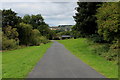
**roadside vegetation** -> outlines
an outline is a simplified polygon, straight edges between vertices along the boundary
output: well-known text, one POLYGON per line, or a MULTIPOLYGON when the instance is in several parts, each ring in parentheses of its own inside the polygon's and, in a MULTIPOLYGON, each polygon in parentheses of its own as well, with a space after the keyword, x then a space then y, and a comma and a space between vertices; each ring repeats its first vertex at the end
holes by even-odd
POLYGON ((63 44, 64 44, 68 50, 69 50, 75 55, 88 64, 96 70, 105 76, 110 78, 114 78, 118 77, 118 72, 117 68, 119 64, 118 59, 118 55, 120 52, 120 13, 119 9, 120 5, 120 2, 77 2, 78 6, 75 8, 76 12, 74 17, 73 15, 73 17, 76 23, 73 27, 71 25, 72 31, 53 31, 49 29, 49 25, 48 24, 44 22, 44 19, 41 14, 31 15, 27 14, 22 17, 16 15, 18 14, 10 9, 6 10, 0 10, 0 13, 2 13, 2 16, 0 16, 0 23, 2 23, 2 31, 0 31, 0 36, 2 36, 2 48, 0 48, 4 52, 2 53, 3 57, 3 77, 8 77, 6 78, 13 77, 11 78, 16 77, 16 78, 21 77, 25 77, 27 74, 33 67, 45 52, 49 45, 50 45, 49 40, 58 39, 62 35, 71 35, 78 39, 63 40, 59 42, 63 44), (19 50, 14 50, 14 49, 18 49, 19 50), (8 51, 8 50, 12 50, 13 51, 8 51))
MULTIPOLYGON (((93 51, 97 52, 95 53, 105 57, 108 61, 116 61, 117 65, 118 63, 118 55, 120 51, 120 12, 119 10, 120 2, 111 2, 99 3, 101 2, 97 3, 83 2, 77 2, 78 6, 76 9, 77 11, 76 16, 74 16, 75 22, 76 20, 76 24, 73 28, 74 33, 77 38, 82 38, 80 37, 89 38, 87 39, 94 41, 92 42, 102 44, 104 45, 97 47, 99 48, 93 51), (99 52, 100 48, 102 51, 103 52, 99 52), (104 54, 101 53, 104 52, 104 54), (77 32, 77 36, 76 34, 77 32)), ((97 44, 96 46, 98 46, 97 44)))
POLYGON ((118 76, 118 70, 117 68, 119 64, 119 58, 118 56, 120 52, 120 13, 119 9, 120 5, 120 2, 103 2, 105 3, 99 2, 77 2, 78 5, 79 6, 74 9, 77 11, 74 16, 73 16, 76 23, 73 27, 72 30, 72 36, 73 34, 75 38, 81 38, 79 39, 74 39, 76 40, 70 39, 72 40, 67 40, 59 41, 63 44, 75 55, 88 64, 96 70, 101 73, 105 76, 111 78, 117 78, 118 76))
POLYGON ((32 15, 27 14, 23 17, 17 16, 17 13, 15 12, 11 9, 6 10, 4 9, 5 10, 0 10, 1 14, 2 12, 2 17, 0 20, 0 21, 2 24, 1 28, 0 29, 0 35, 2 38, 2 43, 0 43, 2 45, 2 49, 0 45, 0 50, 4 51, 0 53, 2 56, 2 77, 5 78, 25 78, 27 75, 29 73, 44 54, 48 48, 49 48, 51 43, 49 39, 52 39, 53 33, 54 32, 49 29, 49 25, 45 23, 43 17, 40 15, 42 14, 32 15), (1 21, 2 18, 2 23, 1 21), (2 27, 2 31, 1 29, 2 27))
POLYGON ((17 13, 13 11, 11 10, 13 9, 9 9, 7 10, 0 10, 0 11, 2 14, 2 32, 0 32, 0 35, 2 35, 2 50, 11 50, 20 48, 22 46, 37 46, 43 44, 45 44, 49 42, 49 39, 52 39, 53 32, 49 29, 49 25, 45 23, 43 17, 40 15, 42 14, 32 15, 27 14, 23 17, 17 16, 17 13))
POLYGON ((2 53, 2 59, 3 57, 2 62, 2 71, 3 69, 2 76, 4 78, 23 78, 27 77, 28 73, 32 70, 37 63, 43 56, 47 49, 50 47, 51 43, 47 43, 49 44, 45 44, 40 46, 33 46, 20 49, 10 51, 6 51, 2 53))
POLYGON ((105 45, 103 44, 93 43, 93 42, 85 38, 81 38, 79 39, 74 39, 64 40, 60 40, 59 42, 65 45, 66 48, 70 51, 71 51, 72 54, 76 56, 81 60, 90 66, 97 71, 103 75, 108 78, 118 78, 118 66, 115 61, 109 61, 107 60, 103 57, 99 56, 99 52, 102 56, 103 55, 107 52, 103 52, 108 49, 104 47, 103 48, 99 48, 105 45))

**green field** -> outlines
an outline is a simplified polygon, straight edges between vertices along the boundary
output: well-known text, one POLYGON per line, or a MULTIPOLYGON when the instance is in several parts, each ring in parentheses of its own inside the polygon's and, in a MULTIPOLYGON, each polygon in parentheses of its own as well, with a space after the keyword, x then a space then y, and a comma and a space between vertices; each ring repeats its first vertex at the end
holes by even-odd
POLYGON ((1 73, 3 73, 2 77, 5 78, 23 78, 27 76, 28 74, 33 68, 40 59, 41 58, 42 58, 47 49, 50 47, 51 43, 47 43, 49 44, 44 44, 40 46, 26 47, 26 48, 10 51, 6 51, 2 53, 2 62, 3 60, 2 68, 3 72, 1 73))
POLYGON ((86 40, 88 39, 82 38, 79 39, 75 39, 65 40, 60 40, 59 42, 65 45, 65 46, 69 51, 80 59, 87 64, 97 71, 103 75, 108 78, 118 78, 118 66, 115 64, 106 60, 104 60, 106 59, 98 55, 93 54, 92 48, 89 41, 86 40))

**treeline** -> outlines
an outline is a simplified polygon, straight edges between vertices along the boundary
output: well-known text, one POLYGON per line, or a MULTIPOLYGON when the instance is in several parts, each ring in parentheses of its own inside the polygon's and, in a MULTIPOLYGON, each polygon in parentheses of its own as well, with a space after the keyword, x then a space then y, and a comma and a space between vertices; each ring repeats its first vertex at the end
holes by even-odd
POLYGON ((52 39, 53 32, 49 29, 49 25, 45 23, 43 18, 40 14, 34 15, 25 15, 23 18, 16 15, 18 14, 10 9, 7 10, 1 10, 2 14, 2 49, 5 50, 11 49, 15 49, 21 46, 32 46, 37 45, 37 46, 41 44, 44 44, 49 42, 49 39, 52 39))
POLYGON ((95 52, 96 53, 98 53, 98 55, 104 56, 106 59, 111 61, 112 60, 118 60, 118 54, 120 50, 120 9, 119 11, 120 7, 120 2, 103 2, 105 3, 99 2, 100 3, 96 2, 77 2, 78 6, 76 9, 77 12, 75 16, 74 15, 75 22, 76 20, 76 24, 73 28, 74 35, 79 38, 80 37, 84 37, 88 38, 94 42, 95 43, 105 44, 104 45, 101 49, 101 47, 96 49, 95 52), (100 52, 97 52, 98 51, 100 52))

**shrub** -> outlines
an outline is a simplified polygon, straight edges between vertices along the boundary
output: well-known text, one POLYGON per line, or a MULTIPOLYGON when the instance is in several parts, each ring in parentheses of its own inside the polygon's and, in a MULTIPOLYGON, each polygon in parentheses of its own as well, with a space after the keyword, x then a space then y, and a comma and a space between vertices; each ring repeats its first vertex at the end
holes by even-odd
POLYGON ((120 34, 120 26, 119 28, 120 24, 120 15, 119 6, 120 2, 115 2, 117 3, 103 3, 103 5, 99 8, 98 8, 96 16, 97 17, 97 21, 96 21, 98 25, 98 33, 104 37, 104 40, 111 41, 111 42, 115 40, 120 40, 120 36, 119 38, 120 34))
POLYGON ((118 62, 118 55, 119 49, 113 49, 111 46, 111 44, 98 44, 98 46, 95 46, 93 50, 93 53, 99 55, 103 57, 107 60, 116 62, 117 64, 118 62))
POLYGON ((32 26, 30 24, 20 23, 18 27, 18 31, 19 35, 20 44, 28 46, 32 43, 30 43, 31 39, 32 26))
POLYGON ((105 42, 103 37, 97 34, 92 34, 90 37, 91 40, 95 43, 101 43, 105 42))
POLYGON ((8 39, 7 37, 3 37, 2 40, 2 48, 3 50, 16 49, 18 47, 19 41, 17 41, 13 39, 8 39))
POLYGON ((40 42, 45 44, 49 42, 49 41, 46 37, 42 36, 40 38, 39 36, 40 42))
POLYGON ((108 52, 110 48, 110 46, 111 45, 107 44, 102 45, 104 44, 100 45, 100 44, 93 49, 93 53, 97 54, 98 55, 103 55, 103 54, 108 52))
POLYGON ((40 45, 40 40, 39 36, 40 38, 40 34, 39 30, 35 29, 33 31, 32 29, 31 35, 31 39, 30 37, 31 41, 31 45, 40 45))
POLYGON ((5 36, 9 38, 10 39, 14 39, 18 38, 19 35, 17 31, 17 28, 12 28, 12 26, 6 26, 3 30, 5 36))
POLYGON ((0 50, 2 50, 2 32, 0 27, 0 50))
POLYGON ((102 56, 106 58, 107 60, 112 61, 116 61, 117 63, 118 59, 118 50, 116 49, 110 49, 108 52, 103 54, 102 56))

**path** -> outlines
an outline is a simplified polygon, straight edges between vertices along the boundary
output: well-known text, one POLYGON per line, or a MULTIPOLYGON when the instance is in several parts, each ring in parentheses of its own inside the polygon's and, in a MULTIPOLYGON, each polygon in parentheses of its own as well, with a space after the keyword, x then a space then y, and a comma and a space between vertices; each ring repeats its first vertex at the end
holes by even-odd
POLYGON ((104 78, 103 76, 87 65, 80 60, 69 52, 64 46, 56 41, 54 41, 54 42, 51 47, 51 49, 50 47, 44 56, 38 63, 35 67, 32 72, 29 73, 28 78, 104 78))

